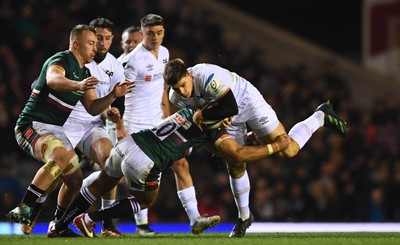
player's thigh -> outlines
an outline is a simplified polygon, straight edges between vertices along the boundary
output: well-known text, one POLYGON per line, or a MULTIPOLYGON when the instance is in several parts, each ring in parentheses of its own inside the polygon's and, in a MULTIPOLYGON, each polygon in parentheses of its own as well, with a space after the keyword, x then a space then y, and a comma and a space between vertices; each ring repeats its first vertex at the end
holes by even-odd
POLYGON ((122 160, 120 163, 120 168, 126 180, 126 184, 128 189, 132 191, 143 191, 157 188, 159 183, 160 173, 154 169, 154 163, 139 147, 134 141, 131 137, 124 137, 116 146, 111 156, 106 162, 106 171, 109 164, 109 159, 111 159, 117 154, 122 160))
POLYGON ((100 126, 94 126, 88 133, 78 144, 77 146, 80 151, 86 156, 95 161, 98 162, 99 155, 101 155, 105 154, 108 156, 110 151, 112 147, 112 143, 109 137, 108 133, 104 127, 100 126))
POLYGON ((286 133, 286 130, 280 122, 274 110, 270 107, 258 107, 252 109, 251 113, 253 114, 252 118, 247 121, 247 123, 253 131, 257 134, 261 141, 265 143, 269 143, 273 142, 278 135, 286 133))

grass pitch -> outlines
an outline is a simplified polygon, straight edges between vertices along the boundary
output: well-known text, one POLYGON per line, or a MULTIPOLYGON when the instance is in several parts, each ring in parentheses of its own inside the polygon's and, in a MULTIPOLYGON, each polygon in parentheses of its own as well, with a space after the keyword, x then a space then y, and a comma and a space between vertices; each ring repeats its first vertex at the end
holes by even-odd
POLYGON ((19 245, 53 245, 64 244, 93 245, 94 243, 97 245, 150 245, 154 244, 171 245, 194 245, 198 244, 217 245, 242 245, 246 244, 257 245, 292 245, 341 245, 339 244, 363 245, 400 244, 400 233, 377 233, 361 232, 359 233, 248 233, 244 238, 228 238, 228 233, 204 233, 199 235, 195 235, 188 233, 162 233, 152 237, 139 237, 133 234, 129 234, 123 238, 96 238, 92 239, 88 238, 56 238, 50 239, 43 235, 0 235, 0 245, 6 245, 12 244, 19 245))

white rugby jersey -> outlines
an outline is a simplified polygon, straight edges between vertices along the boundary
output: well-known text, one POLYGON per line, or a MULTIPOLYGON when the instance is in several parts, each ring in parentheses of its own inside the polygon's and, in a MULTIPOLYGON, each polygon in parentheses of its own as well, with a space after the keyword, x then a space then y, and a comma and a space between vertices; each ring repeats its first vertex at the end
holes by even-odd
MULTIPOLYGON (((116 83, 119 82, 123 83, 125 80, 124 71, 122 65, 112 54, 108 53, 102 62, 98 64, 94 61, 90 63, 85 65, 90 71, 92 76, 95 76, 99 81, 95 88, 97 97, 100 98, 105 96, 112 91, 116 83)), ((79 101, 74 108, 69 117, 67 121, 69 122, 78 123, 92 122, 93 124, 96 122, 101 122, 100 115, 93 116, 88 113, 85 109, 81 102, 79 101)))
POLYGON ((158 59, 140 43, 136 48, 126 55, 122 62, 125 72, 125 76, 127 80, 135 82, 135 86, 130 93, 125 95, 125 109, 124 118, 126 121, 139 120, 157 120, 162 118, 162 108, 161 106, 164 87, 163 70, 165 65, 169 59, 169 50, 163 46, 160 46, 158 55, 158 59))
MULTIPOLYGON (((260 105, 259 103, 266 103, 258 90, 249 82, 235 73, 216 65, 201 63, 187 69, 193 75, 193 88, 192 97, 188 98, 181 97, 178 93, 171 89, 169 93, 169 99, 174 105, 180 108, 189 107, 187 108, 197 109, 201 108, 207 103, 211 101, 216 101, 228 92, 230 88, 234 95, 239 109, 238 114, 240 114, 247 109, 260 105)), ((235 122, 235 117, 233 119, 235 122)))

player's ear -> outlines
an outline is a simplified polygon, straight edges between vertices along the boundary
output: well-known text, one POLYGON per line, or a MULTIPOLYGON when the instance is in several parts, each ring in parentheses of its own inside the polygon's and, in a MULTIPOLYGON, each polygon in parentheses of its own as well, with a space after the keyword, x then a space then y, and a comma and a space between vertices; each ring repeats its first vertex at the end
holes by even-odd
POLYGON ((72 44, 74 49, 79 49, 79 42, 76 40, 74 40, 72 44))

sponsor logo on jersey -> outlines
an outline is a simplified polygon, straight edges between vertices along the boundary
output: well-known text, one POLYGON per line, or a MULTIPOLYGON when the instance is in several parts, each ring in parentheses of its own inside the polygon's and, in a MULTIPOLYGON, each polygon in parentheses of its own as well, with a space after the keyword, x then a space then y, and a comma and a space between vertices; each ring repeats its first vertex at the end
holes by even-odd
POLYGON ((160 78, 161 76, 162 78, 162 73, 157 73, 159 74, 154 74, 153 76, 153 80, 156 80, 160 78))
POLYGON ((152 80, 152 76, 150 75, 146 75, 144 80, 148 82, 152 80))
POLYGON ((105 72, 109 77, 110 79, 113 75, 113 72, 108 70, 105 71, 105 72))
POLYGON ((189 121, 185 118, 179 114, 177 113, 174 114, 174 119, 176 119, 176 122, 180 125, 186 129, 188 129, 189 128, 191 124, 190 125, 190 121, 189 121))
POLYGON ((79 80, 79 75, 78 77, 74 71, 73 74, 74 78, 79 80))

